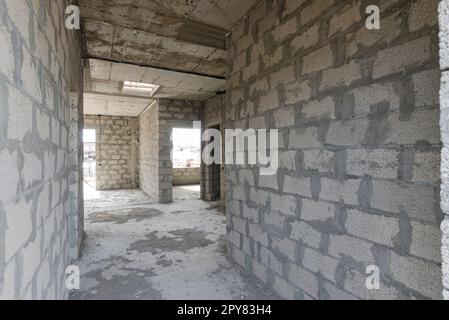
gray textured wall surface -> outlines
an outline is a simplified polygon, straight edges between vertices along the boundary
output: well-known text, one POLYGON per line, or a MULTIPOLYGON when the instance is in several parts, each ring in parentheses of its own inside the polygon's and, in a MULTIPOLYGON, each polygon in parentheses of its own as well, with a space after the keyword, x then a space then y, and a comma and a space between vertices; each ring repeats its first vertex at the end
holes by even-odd
POLYGON ((438 65, 437 0, 407 0, 373 1, 368 4, 379 4, 381 11, 381 30, 368 30, 365 26, 367 1, 287 1, 261 1, 233 31, 229 38, 226 128, 278 128, 280 133, 280 166, 276 176, 261 177, 253 166, 227 166, 228 254, 236 261, 272 287, 284 298, 315 299, 386 299, 441 298, 442 287, 441 258, 440 160, 439 106, 438 91, 440 80, 438 65), (381 272, 380 290, 368 290, 365 286, 367 265, 377 265, 381 272))
POLYGON ((440 121, 441 135, 443 143, 441 162, 441 207, 445 215, 441 227, 442 235, 443 281, 444 286, 443 295, 446 300, 449 300, 449 148, 449 71, 449 48, 447 45, 449 42, 449 1, 440 1, 439 10, 440 34, 440 58, 441 78, 440 101, 441 117, 440 121))
POLYGON ((171 159, 171 152, 173 147, 172 136, 173 128, 193 128, 193 121, 199 121, 200 117, 200 111, 202 106, 201 102, 167 99, 158 99, 159 109, 159 165, 160 163, 159 172, 160 182, 159 186, 160 198, 161 202, 172 202, 172 173, 173 165, 171 159))
POLYGON ((141 190, 159 201, 160 197, 159 190, 159 109, 158 102, 156 101, 144 112, 139 116, 139 181, 141 190))
POLYGON ((173 185, 195 185, 200 184, 200 167, 196 167, 198 168, 173 168, 172 171, 172 181, 173 185))
POLYGON ((77 138, 71 139, 70 134, 80 137, 81 121, 78 113, 82 111, 81 95, 83 74, 80 56, 80 32, 67 30, 64 26, 64 12, 69 1, 48 1, 0 0, 0 7, 0 218, 0 299, 61 299, 67 297, 65 285, 65 270, 77 248, 69 248, 79 243, 79 239, 71 239, 81 234, 82 230, 75 234, 70 231, 69 222, 77 224, 76 215, 80 213, 82 221, 82 201, 78 193, 81 189, 70 180, 79 176, 80 167, 74 164, 82 149, 77 138), (74 100, 79 108, 70 106, 74 100))
POLYGON ((96 129, 96 184, 97 190, 131 189, 139 186, 138 142, 139 132, 139 119, 131 117, 92 116, 87 114, 84 118, 84 129, 96 129))

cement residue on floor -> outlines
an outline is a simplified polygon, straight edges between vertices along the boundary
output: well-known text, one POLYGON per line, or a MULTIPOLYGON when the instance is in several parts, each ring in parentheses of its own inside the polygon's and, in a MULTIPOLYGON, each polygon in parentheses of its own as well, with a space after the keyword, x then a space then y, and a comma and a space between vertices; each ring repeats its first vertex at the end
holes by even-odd
POLYGON ((85 227, 86 235, 81 259, 76 263, 81 272, 81 290, 71 292, 71 299, 245 299, 270 299, 277 298, 272 291, 263 287, 253 278, 241 272, 240 268, 230 262, 225 255, 225 216, 220 211, 220 205, 199 201, 199 186, 174 187, 174 203, 165 205, 157 204, 139 190, 97 191, 85 185, 86 192, 85 209, 85 227))

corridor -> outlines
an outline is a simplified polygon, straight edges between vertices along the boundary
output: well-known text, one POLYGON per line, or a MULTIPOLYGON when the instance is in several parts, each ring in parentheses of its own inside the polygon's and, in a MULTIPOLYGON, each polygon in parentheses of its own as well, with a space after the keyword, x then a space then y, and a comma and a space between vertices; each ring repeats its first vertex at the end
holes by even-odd
POLYGON ((240 268, 229 261, 225 255, 225 216, 220 210, 220 202, 207 203, 199 200, 199 186, 174 187, 174 202, 168 205, 156 204, 140 190, 96 191, 85 183, 85 228, 86 236, 81 258, 76 264, 81 270, 80 290, 71 292, 71 299, 77 300, 96 299, 104 300, 119 299, 275 299, 275 295, 269 290, 260 286, 255 278, 240 272, 240 268))

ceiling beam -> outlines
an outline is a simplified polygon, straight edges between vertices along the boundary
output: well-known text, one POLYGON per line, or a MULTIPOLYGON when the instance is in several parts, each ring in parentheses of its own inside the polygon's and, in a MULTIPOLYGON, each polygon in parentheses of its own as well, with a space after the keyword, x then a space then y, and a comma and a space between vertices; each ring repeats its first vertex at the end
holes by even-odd
POLYGON ((224 77, 213 75, 202 73, 191 71, 182 70, 178 69, 168 68, 161 67, 148 64, 142 64, 123 61, 118 60, 109 58, 102 57, 89 54, 86 54, 81 58, 86 59, 93 59, 100 60, 113 63, 117 63, 135 66, 141 67, 152 68, 165 71, 170 71, 180 73, 205 77, 221 80, 226 80, 226 77, 224 77))

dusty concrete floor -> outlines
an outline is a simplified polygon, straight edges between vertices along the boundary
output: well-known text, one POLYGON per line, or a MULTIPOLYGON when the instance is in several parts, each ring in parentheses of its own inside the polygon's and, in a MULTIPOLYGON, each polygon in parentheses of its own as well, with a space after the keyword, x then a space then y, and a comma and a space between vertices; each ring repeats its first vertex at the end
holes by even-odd
POLYGON ((224 241, 225 231, 225 215, 221 212, 219 203, 209 203, 199 200, 199 186, 174 187, 174 203, 167 205, 154 204, 141 190, 111 191, 98 192, 85 184, 85 225, 86 237, 81 259, 77 263, 81 272, 81 290, 71 293, 72 299, 212 299, 277 299, 276 295, 269 290, 260 286, 254 278, 241 272, 239 268, 226 258, 224 241))

